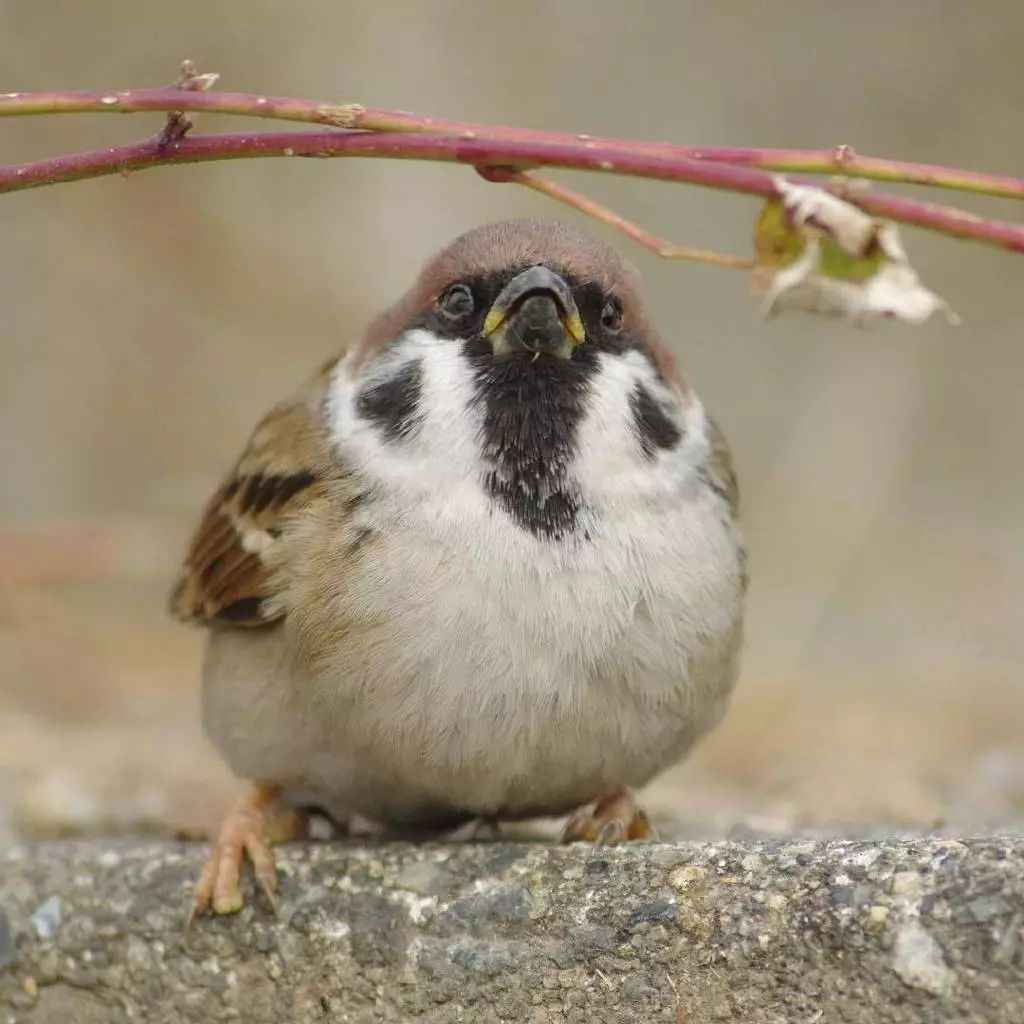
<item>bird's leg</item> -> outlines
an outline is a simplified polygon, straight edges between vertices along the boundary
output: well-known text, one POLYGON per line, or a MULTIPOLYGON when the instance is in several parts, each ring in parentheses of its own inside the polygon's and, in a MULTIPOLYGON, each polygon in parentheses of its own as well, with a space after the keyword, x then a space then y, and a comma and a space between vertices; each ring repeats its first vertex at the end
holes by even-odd
POLYGON ((499 821, 495 816, 482 816, 470 820, 462 824, 451 832, 449 838, 459 841, 480 842, 491 842, 500 840, 502 834, 499 821))
POLYGON ((242 908, 245 901, 239 885, 242 865, 246 856, 250 860, 257 885, 277 913, 277 879, 272 844, 308 837, 308 814, 304 811, 284 807, 277 800, 277 787, 269 785, 256 785, 237 800, 223 818, 217 838, 196 885, 189 922, 211 910, 217 914, 235 913, 242 908))
POLYGON ((594 842, 594 849, 628 840, 656 839, 657 835, 646 813, 640 808, 627 790, 619 790, 600 799, 592 810, 588 807, 581 808, 570 816, 562 832, 562 842, 585 841, 594 842))

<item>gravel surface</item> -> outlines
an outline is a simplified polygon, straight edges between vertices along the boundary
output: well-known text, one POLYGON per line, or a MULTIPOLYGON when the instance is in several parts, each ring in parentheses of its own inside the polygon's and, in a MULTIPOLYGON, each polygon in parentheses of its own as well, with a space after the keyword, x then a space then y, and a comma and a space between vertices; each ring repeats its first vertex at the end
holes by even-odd
POLYGON ((540 844, 308 844, 280 850, 282 909, 278 920, 257 900, 233 918, 199 921, 186 939, 182 925, 190 887, 204 854, 202 845, 169 843, 95 842, 17 845, 0 854, 0 1020, 28 1024, 146 1022, 480 1021, 579 1022, 659 1021, 826 1022, 1007 1022, 1024 1021, 1024 839, 799 840, 637 845, 602 852, 540 844))

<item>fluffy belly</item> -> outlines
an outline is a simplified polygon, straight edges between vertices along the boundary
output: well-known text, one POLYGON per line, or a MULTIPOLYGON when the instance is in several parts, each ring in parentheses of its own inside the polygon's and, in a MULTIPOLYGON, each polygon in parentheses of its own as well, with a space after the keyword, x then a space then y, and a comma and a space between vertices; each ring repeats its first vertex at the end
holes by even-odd
POLYGON ((417 542, 379 544, 366 550, 366 572, 352 574, 330 608, 331 619, 317 622, 296 619, 262 637, 228 632, 213 635, 207 675, 206 721, 210 734, 239 775, 287 783, 296 799, 319 804, 340 819, 355 813, 385 822, 424 823, 482 815, 510 818, 563 813, 621 786, 638 786, 678 759, 721 717, 734 682, 739 639, 741 586, 734 545, 713 519, 699 529, 642 531, 645 546, 577 543, 574 548, 544 549, 527 537, 434 537, 420 524, 417 542), (302 649, 309 637, 330 629, 333 635, 328 656, 310 660, 302 649), (252 644, 273 646, 257 654, 252 644))
MULTIPOLYGON (((732 667, 723 665, 720 678, 702 680, 719 695, 698 695, 691 682, 651 676, 633 678, 659 697, 648 701, 631 699, 621 677, 561 678, 542 699, 525 685, 520 691, 483 694, 467 683, 460 697, 430 693, 420 678, 406 684, 393 683, 391 699, 352 705, 343 714, 325 714, 331 725, 307 764, 305 781, 331 806, 384 821, 419 821, 481 815, 512 818, 561 813, 622 786, 640 786, 659 770, 679 759, 722 713, 732 667)), ((452 666, 451 689, 458 689, 458 667, 452 666)))

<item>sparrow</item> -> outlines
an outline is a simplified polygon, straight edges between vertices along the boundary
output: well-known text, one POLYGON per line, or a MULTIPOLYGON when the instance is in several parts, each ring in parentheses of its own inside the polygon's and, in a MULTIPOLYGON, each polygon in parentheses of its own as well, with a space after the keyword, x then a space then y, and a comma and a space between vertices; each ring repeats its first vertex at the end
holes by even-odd
POLYGON ((244 904, 239 872, 248 858, 259 887, 273 903, 277 880, 271 843, 305 836, 311 808, 342 824, 358 817, 396 829, 435 829, 570 814, 563 838, 612 842, 654 835, 631 791, 679 760, 721 719, 737 678, 746 576, 736 483, 726 442, 646 316, 636 273, 612 248, 558 221, 513 220, 471 229, 432 258, 408 292, 371 324, 362 339, 266 416, 201 517, 170 602, 176 617, 208 628, 201 694, 204 728, 232 770, 252 785, 227 814, 195 890, 193 914, 234 912, 244 904))

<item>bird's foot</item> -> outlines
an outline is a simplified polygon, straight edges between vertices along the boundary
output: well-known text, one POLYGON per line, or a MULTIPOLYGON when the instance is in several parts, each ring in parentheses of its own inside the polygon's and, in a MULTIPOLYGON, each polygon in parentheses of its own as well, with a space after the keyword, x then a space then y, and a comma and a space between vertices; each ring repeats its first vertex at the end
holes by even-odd
POLYGON ((478 842, 492 842, 500 840, 502 835, 499 820, 494 817, 482 816, 468 821, 460 825, 449 834, 449 838, 455 841, 478 842))
POLYGON ((240 878, 243 861, 248 858, 252 865, 255 882, 277 914, 277 876, 272 844, 306 837, 308 833, 308 816, 305 812, 281 806, 276 800, 276 787, 260 785, 253 787, 233 804, 222 820, 218 836, 195 887, 193 903, 186 927, 195 919, 210 911, 216 914, 229 914, 239 911, 245 903, 240 886, 240 878))
POLYGON ((629 840, 657 839, 657 835, 645 811, 640 808, 628 791, 619 791, 602 798, 592 809, 588 807, 581 808, 569 817, 561 836, 562 842, 586 841, 593 842, 595 849, 629 840))

